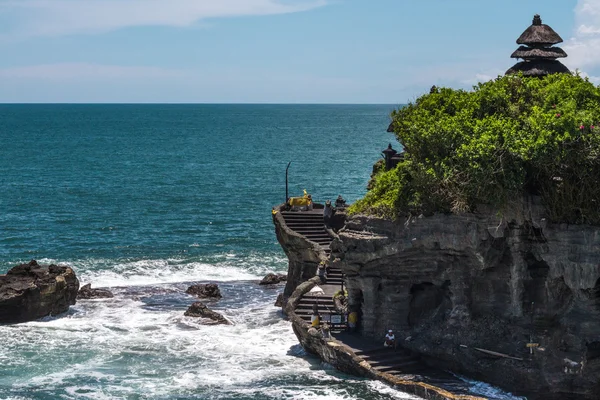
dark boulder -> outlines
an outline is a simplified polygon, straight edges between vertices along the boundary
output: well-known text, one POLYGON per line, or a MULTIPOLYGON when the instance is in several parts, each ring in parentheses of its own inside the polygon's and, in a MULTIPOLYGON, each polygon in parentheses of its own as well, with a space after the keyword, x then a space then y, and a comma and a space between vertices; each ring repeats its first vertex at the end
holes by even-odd
POLYGON ((231 325, 231 322, 222 315, 210 309, 205 305, 201 302, 195 302, 187 310, 184 315, 188 317, 192 317, 208 319, 211 321, 208 324, 212 325, 221 324, 231 325))
POLYGON ((221 298, 222 296, 219 288, 217 284, 196 284, 189 287, 186 291, 187 294, 193 295, 200 298, 221 298))
POLYGON ((280 293, 277 298, 275 303, 274 306, 279 307, 284 307, 285 301, 283 293, 280 293))
POLYGON ((91 288, 91 284, 87 284, 82 286, 78 292, 77 299, 91 299, 110 298, 114 298, 113 294, 109 290, 103 289, 97 289, 99 288, 93 289, 91 288))
POLYGON ((259 284, 262 285, 271 285, 276 284, 287 281, 287 275, 285 274, 279 274, 269 273, 263 278, 259 284))
POLYGON ((79 282, 74 272, 70 267, 54 265, 43 266, 32 260, 31 262, 13 267, 6 275, 0 275, 0 323, 15 323, 35 320, 50 315, 56 315, 68 311, 70 306, 75 304, 79 286, 79 282))

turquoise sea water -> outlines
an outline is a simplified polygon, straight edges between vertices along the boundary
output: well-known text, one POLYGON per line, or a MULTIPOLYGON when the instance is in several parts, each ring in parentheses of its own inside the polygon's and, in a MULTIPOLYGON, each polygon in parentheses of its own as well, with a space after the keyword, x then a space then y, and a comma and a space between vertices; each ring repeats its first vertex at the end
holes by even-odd
POLYGON ((300 195, 306 188, 318 202, 342 195, 350 202, 364 195, 372 164, 394 136, 385 132, 393 106, 277 105, 0 105, 0 273, 19 263, 34 260, 72 265, 82 282, 112 289, 115 299, 78 302, 66 315, 13 326, 0 326, 0 398, 5 399, 399 399, 411 397, 375 382, 353 378, 335 371, 302 352, 288 323, 273 304, 280 289, 262 288, 256 282, 268 272, 286 272, 287 260, 275 238, 270 208, 285 199, 285 167, 290 160, 290 195, 300 195), (194 299, 183 292, 191 282, 219 282, 224 299, 209 305, 235 322, 235 326, 204 326, 182 315, 194 299))

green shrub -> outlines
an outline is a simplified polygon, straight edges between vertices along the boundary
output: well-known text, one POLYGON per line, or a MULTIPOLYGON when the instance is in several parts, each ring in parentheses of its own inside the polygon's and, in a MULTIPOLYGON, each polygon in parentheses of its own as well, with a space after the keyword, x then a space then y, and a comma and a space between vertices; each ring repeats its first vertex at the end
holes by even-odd
POLYGON ((395 134, 406 151, 405 161, 393 170, 377 174, 367 195, 353 206, 351 211, 393 216, 425 213, 474 211, 479 204, 493 205, 501 212, 527 193, 540 195, 551 219, 556 222, 600 224, 600 128, 596 127, 600 121, 600 89, 585 79, 567 74, 554 74, 541 79, 518 76, 506 76, 478 85, 469 91, 441 88, 392 113, 395 134))

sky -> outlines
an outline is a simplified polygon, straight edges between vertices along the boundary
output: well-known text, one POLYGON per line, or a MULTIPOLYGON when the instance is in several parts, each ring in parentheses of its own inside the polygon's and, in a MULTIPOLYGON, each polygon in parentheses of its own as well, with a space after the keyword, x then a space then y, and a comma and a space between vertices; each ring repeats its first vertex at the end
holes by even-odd
POLYGON ((570 56, 562 62, 600 84, 600 0, 199 0, 0 0, 0 102, 7 103, 359 103, 404 104, 427 92, 432 85, 465 88, 502 74, 517 61, 509 57, 517 47, 515 40, 530 24, 535 13, 565 39, 561 46, 570 56))

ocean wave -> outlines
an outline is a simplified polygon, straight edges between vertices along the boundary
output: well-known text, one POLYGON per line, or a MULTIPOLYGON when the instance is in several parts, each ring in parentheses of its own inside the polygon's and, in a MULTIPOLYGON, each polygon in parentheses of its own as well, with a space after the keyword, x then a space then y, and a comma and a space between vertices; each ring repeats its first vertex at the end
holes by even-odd
POLYGON ((212 281, 221 282, 251 280, 261 279, 266 274, 270 272, 285 272, 287 265, 283 257, 276 255, 264 255, 252 254, 241 257, 232 252, 208 256, 203 260, 193 260, 182 258, 127 260, 88 259, 67 261, 48 259, 38 260, 42 263, 58 263, 72 266, 76 272, 82 284, 91 283, 95 287, 108 287, 139 286, 198 281, 212 281))

